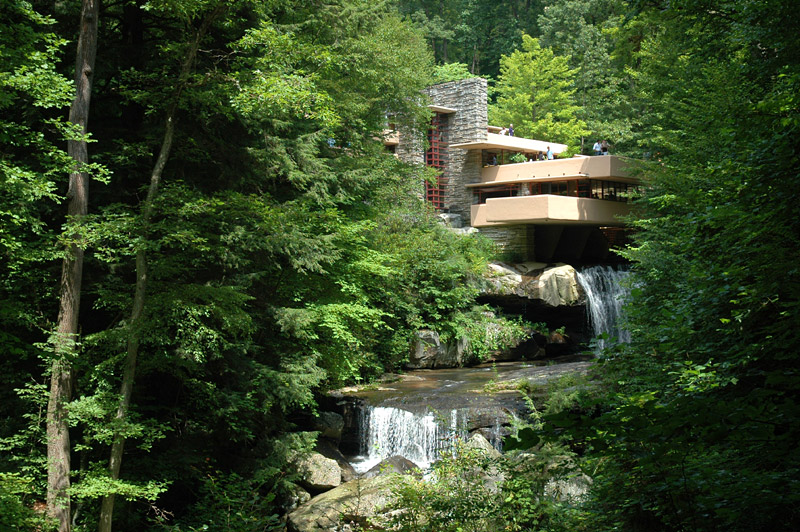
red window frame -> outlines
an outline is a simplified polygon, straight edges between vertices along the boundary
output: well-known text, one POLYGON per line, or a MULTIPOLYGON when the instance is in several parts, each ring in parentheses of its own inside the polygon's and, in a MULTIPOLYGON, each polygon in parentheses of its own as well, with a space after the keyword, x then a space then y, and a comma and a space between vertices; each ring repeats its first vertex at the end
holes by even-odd
POLYGON ((429 146, 425 154, 425 161, 426 165, 439 170, 435 183, 431 182, 426 182, 426 200, 429 202, 438 210, 444 209, 445 195, 445 191, 447 183, 447 179, 444 175, 446 145, 444 141, 444 116, 440 113, 436 113, 432 119, 428 134, 428 140, 429 146))

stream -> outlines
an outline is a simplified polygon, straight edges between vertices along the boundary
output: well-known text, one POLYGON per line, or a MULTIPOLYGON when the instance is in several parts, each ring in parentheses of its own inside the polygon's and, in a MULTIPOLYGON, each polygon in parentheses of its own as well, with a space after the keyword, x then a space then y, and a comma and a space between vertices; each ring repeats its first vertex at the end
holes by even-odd
MULTIPOLYGON (((514 382, 525 380, 533 386, 542 385, 565 374, 586 372, 591 362, 590 354, 531 361, 505 362, 462 368, 411 371, 398 377, 394 380, 365 388, 341 389, 334 394, 345 403, 345 429, 340 447, 357 473, 367 472, 386 458, 402 456, 425 470, 458 443, 480 433, 497 450, 502 450, 502 439, 511 433, 515 418, 526 415, 527 407, 514 382)), ((594 347, 599 351, 605 343, 630 341, 629 333, 620 327, 622 305, 628 291, 623 280, 628 274, 627 270, 595 265, 578 272, 578 280, 586 296, 587 323, 595 336, 603 334, 608 340, 598 340, 594 347)))
POLYGON ((514 386, 515 381, 526 380, 535 385, 542 385, 567 373, 585 372, 591 363, 586 356, 573 356, 554 360, 526 362, 507 362, 463 368, 412 371, 399 377, 397 381, 383 384, 373 389, 365 390, 346 389, 338 391, 353 403, 353 415, 349 424, 354 441, 349 460, 358 473, 366 471, 385 459, 397 455, 407 458, 424 470, 455 445, 459 439, 465 439, 474 433, 480 433, 499 451, 502 447, 502 438, 509 434, 512 420, 526 412, 525 402, 514 386))

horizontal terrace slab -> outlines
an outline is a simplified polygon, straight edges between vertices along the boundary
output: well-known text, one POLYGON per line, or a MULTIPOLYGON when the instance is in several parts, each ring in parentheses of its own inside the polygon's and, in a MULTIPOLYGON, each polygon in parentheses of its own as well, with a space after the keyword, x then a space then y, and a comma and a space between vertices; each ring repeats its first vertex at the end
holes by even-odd
POLYGON ((476 227, 484 227, 525 224, 568 224, 610 226, 620 226, 624 224, 620 218, 630 213, 630 205, 623 202, 553 195, 534 195, 529 196, 494 198, 487 199, 485 204, 471 205, 471 226, 476 227))

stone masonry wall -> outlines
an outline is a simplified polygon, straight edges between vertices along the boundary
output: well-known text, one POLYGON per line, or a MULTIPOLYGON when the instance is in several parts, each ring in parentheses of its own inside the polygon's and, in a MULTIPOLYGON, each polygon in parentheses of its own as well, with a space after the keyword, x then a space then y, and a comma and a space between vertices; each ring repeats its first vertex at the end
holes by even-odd
POLYGON ((529 226, 523 225, 514 225, 514 226, 490 227, 483 227, 479 229, 480 233, 494 241, 501 252, 512 255, 514 260, 521 262, 533 257, 534 235, 529 226))
POLYGON ((468 183, 480 182, 481 163, 479 150, 450 149, 448 145, 460 143, 483 141, 487 139, 487 84, 484 78, 473 78, 438 84, 428 88, 426 92, 434 105, 455 109, 455 113, 447 114, 446 135, 445 141, 447 142, 445 176, 447 183, 445 194, 445 207, 450 213, 459 214, 464 221, 469 220, 472 192, 465 187, 468 183))
MULTIPOLYGON (((399 131, 399 142, 395 149, 395 153, 399 160, 405 163, 418 166, 423 167, 425 163, 425 140, 422 132, 414 130, 410 128, 401 128, 399 131)), ((415 193, 421 201, 425 201, 425 183, 421 178, 415 189, 415 193)))
POLYGON ((423 133, 409 128, 401 128, 399 131, 399 144, 396 146, 395 153, 402 162, 409 164, 420 165, 424 165, 425 161, 424 153, 425 147, 425 142, 423 133))

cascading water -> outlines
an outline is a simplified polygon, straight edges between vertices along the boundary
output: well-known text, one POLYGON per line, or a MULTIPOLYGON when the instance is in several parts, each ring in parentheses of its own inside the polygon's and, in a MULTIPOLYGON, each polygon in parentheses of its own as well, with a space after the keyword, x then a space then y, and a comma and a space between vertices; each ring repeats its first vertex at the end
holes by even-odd
POLYGON ((424 469, 440 458, 442 452, 452 448, 457 440, 467 436, 459 410, 453 409, 443 415, 430 412, 420 414, 392 407, 374 406, 363 406, 360 412, 359 426, 362 460, 353 464, 358 472, 365 472, 385 458, 397 455, 402 456, 424 469))
POLYGON ((519 413, 526 411, 525 401, 517 394, 487 392, 489 383, 517 382, 523 380, 540 385, 567 372, 584 371, 589 362, 575 361, 552 365, 542 361, 522 363, 501 363, 491 366, 412 371, 399 380, 373 390, 354 392, 347 428, 355 433, 355 437, 347 441, 358 441, 358 447, 348 449, 350 463, 358 473, 366 472, 383 460, 399 454, 423 469, 427 469, 444 454, 454 450, 457 442, 469 440, 479 434, 498 450, 502 450, 503 438, 513 432, 511 427, 519 413))
MULTIPOLYGON (((578 272, 578 280, 586 293, 587 303, 587 310, 594 338, 604 333, 618 342, 630 342, 630 333, 621 327, 622 306, 628 294, 628 290, 622 281, 628 276, 629 271, 606 266, 594 266, 578 272)), ((598 340, 598 349, 602 349, 605 344, 605 340, 598 340)))

